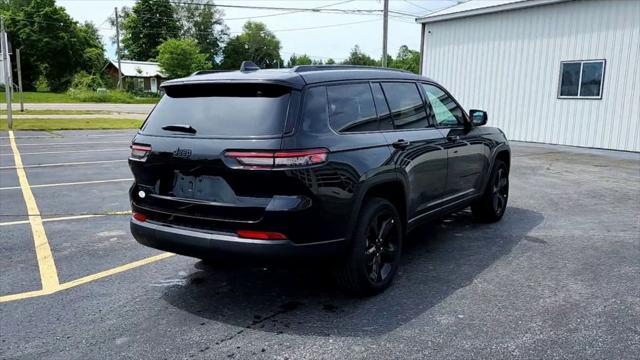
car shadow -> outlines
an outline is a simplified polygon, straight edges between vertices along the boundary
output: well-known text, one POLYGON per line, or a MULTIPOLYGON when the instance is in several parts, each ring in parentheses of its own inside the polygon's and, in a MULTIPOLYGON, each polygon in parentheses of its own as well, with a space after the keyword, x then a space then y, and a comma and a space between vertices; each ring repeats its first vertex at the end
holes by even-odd
POLYGON ((326 275, 326 269, 319 266, 303 269, 247 269, 211 268, 201 262, 196 263, 194 271, 185 277, 184 282, 166 288, 163 297, 172 306, 202 318, 202 326, 209 320, 267 332, 322 336, 376 336, 389 332, 419 316, 458 290, 472 283, 478 275, 512 250, 521 240, 530 238, 526 235, 544 219, 540 213, 525 209, 509 207, 502 221, 494 224, 481 224, 473 222, 469 211, 463 211, 414 230, 406 241, 400 270, 393 284, 386 292, 370 298, 358 299, 343 294, 326 275))

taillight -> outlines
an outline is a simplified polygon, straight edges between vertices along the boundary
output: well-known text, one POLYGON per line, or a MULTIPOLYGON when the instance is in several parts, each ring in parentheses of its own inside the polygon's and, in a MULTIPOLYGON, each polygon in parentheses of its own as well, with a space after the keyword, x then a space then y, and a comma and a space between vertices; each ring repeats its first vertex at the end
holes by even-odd
POLYGON ((275 151, 247 151, 239 150, 227 151, 223 154, 229 158, 235 159, 239 165, 237 168, 256 170, 281 169, 296 167, 316 165, 326 162, 328 150, 323 148, 318 149, 295 150, 275 151))
POLYGON ((266 240, 285 240, 288 238, 283 234, 278 232, 264 231, 242 230, 236 230, 238 237, 243 238, 251 239, 266 240))
POLYGON ((146 161, 146 160, 148 156, 151 151, 151 146, 145 145, 144 145, 135 144, 131 145, 131 153, 129 158, 130 160, 141 161, 146 161))

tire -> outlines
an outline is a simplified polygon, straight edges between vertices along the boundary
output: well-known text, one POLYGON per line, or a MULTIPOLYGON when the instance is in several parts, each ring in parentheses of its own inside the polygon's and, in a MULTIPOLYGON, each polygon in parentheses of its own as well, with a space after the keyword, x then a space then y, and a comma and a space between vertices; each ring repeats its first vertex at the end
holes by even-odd
POLYGON ((359 214, 356 227, 347 259, 338 266, 336 277, 340 286, 349 293, 358 296, 367 296, 379 293, 389 287, 397 271, 402 247, 403 233, 402 224, 397 209, 387 200, 380 198, 370 198, 364 204, 359 214))
POLYGON ((509 186, 508 171, 505 163, 500 160, 495 160, 490 177, 489 181, 481 198, 472 203, 471 207, 474 218, 480 221, 489 223, 499 221, 503 216, 506 210, 507 206, 509 186))

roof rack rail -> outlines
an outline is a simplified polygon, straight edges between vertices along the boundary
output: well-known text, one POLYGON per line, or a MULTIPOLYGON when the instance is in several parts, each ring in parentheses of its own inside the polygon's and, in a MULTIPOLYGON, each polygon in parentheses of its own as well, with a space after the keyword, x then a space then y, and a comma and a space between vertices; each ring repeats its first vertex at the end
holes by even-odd
POLYGON ((217 73, 225 72, 229 72, 231 70, 198 70, 200 71, 196 71, 189 76, 201 75, 217 73))
POLYGON ((393 68, 373 66, 355 65, 298 65, 290 69, 291 71, 296 73, 312 71, 331 70, 381 70, 402 72, 407 73, 412 73, 406 70, 393 68))

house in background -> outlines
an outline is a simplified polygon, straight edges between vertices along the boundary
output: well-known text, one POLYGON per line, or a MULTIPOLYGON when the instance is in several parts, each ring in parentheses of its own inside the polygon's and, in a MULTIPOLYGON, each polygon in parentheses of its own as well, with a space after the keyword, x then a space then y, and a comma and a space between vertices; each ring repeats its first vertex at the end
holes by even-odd
POLYGON ((417 19, 422 27, 421 72, 446 87, 466 109, 480 109, 488 111, 489 125, 500 127, 511 140, 633 151, 640 152, 640 0, 475 0, 458 4, 417 19))
MULTIPOLYGON (((133 61, 129 60, 121 60, 121 67, 123 79, 123 88, 155 93, 159 92, 159 86, 166 77, 162 73, 158 62, 133 61)), ((105 69, 107 75, 111 80, 115 86, 118 80, 118 64, 117 60, 110 60, 105 69)))

